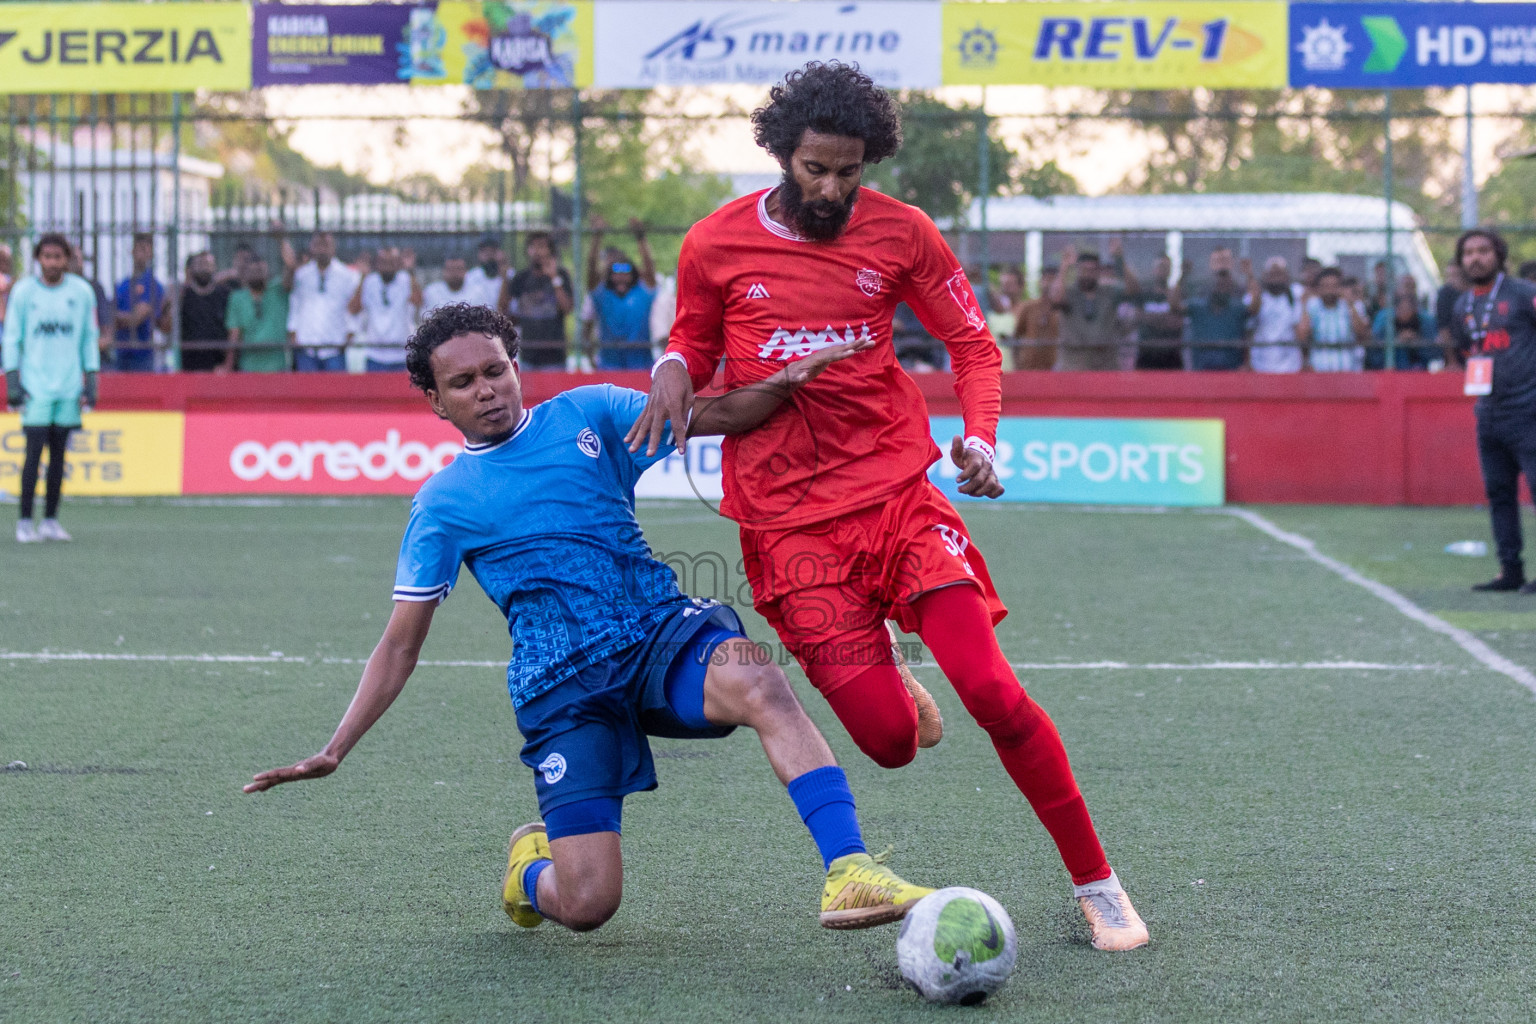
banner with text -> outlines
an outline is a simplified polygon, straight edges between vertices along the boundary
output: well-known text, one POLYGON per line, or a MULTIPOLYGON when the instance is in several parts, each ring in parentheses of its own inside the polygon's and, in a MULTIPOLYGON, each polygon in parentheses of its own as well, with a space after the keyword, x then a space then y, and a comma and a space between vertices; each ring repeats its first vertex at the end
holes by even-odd
POLYGON ((591 0, 489 0, 442 0, 435 8, 413 9, 408 30, 408 74, 413 84, 466 84, 478 89, 575 88, 593 85, 593 6, 591 0))
POLYGON ((940 5, 932 0, 881 0, 877 2, 850 3, 809 0, 793 3, 753 0, 746 2, 597 0, 594 25, 594 85, 607 88, 639 88, 725 84, 769 85, 812 60, 856 62, 880 84, 889 88, 934 88, 940 84, 940 5))
MULTIPOLYGON (((176 495, 182 491, 183 414, 168 412, 93 412, 84 414, 82 427, 71 434, 66 456, 65 493, 70 495, 111 496, 176 495)), ((25 439, 18 414, 0 414, 0 491, 17 494, 25 449, 25 439)))
POLYGON ((413 7, 394 4, 336 5, 302 5, 267 3, 254 6, 252 72, 255 86, 303 84, 388 84, 410 79, 409 30, 413 7))
POLYGON ((209 90, 244 91, 251 87, 251 39, 249 6, 236 2, 88 3, 43 3, 0 3, 0 93, 125 93, 209 90))
POLYGON ((944 3, 943 7, 943 79, 945 84, 1033 84, 1131 89, 1280 88, 1286 83, 1287 4, 1262 0, 1240 3, 1145 1, 1135 2, 1071 3, 944 3))
MULTIPOLYGON (((1006 491, 1002 501, 1175 506, 1213 506, 1225 503, 1224 422, 1216 420, 1048 418, 1003 417, 999 423, 995 468, 1006 491)), ((959 472, 947 455, 929 471, 930 479, 952 500, 973 501, 959 494, 954 482, 959 472)), ((952 436, 965 434, 961 417, 934 417, 931 435, 947 454, 952 436)))
POLYGON ((462 450, 463 440, 453 426, 427 413, 408 415, 383 413, 194 413, 187 416, 184 494, 414 494, 424 480, 447 465, 462 450))
POLYGON ((1536 3, 1425 2, 1421 3, 1304 3, 1291 7, 1290 85, 1336 88, 1415 88, 1480 83, 1536 84, 1536 3))

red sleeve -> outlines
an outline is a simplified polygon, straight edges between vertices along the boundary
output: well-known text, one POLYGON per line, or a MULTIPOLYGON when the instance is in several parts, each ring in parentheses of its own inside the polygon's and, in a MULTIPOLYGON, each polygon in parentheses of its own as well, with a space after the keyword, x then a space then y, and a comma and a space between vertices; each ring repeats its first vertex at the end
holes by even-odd
POLYGON ((964 272, 934 223, 926 215, 915 213, 913 263, 902 296, 931 335, 942 342, 951 356, 955 390, 961 405, 967 440, 977 437, 985 446, 984 450, 990 459, 1000 413, 1001 351, 992 336, 964 272))
POLYGON ((677 313, 670 331, 666 353, 678 353, 684 357, 695 390, 705 388, 713 378, 725 348, 723 301, 719 287, 709 279, 696 227, 686 235, 680 252, 677 276, 677 313))

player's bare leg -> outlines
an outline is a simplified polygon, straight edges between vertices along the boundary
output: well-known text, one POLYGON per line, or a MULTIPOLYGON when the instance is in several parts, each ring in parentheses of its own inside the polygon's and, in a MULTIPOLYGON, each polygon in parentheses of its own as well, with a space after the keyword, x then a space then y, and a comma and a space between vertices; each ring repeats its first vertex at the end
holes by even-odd
POLYGON ((622 896, 622 862, 620 833, 609 831, 580 834, 543 841, 543 824, 530 824, 514 832, 510 846, 508 870, 503 882, 503 899, 508 915, 522 927, 533 927, 546 918, 578 932, 594 930, 609 920, 619 907, 622 896), (526 889, 528 870, 541 862, 545 865, 534 876, 532 900, 526 889))
POLYGON ((930 693, 913 675, 901 650, 894 624, 887 622, 887 632, 890 638, 893 661, 905 688, 913 700, 918 715, 918 747, 926 749, 936 746, 943 738, 943 721, 938 705, 930 693))
POLYGON ((820 920, 824 927, 842 929, 865 928, 897 920, 932 889, 909 884, 865 851, 844 776, 824 738, 805 713, 782 670, 753 642, 740 636, 722 643, 711 660, 704 682, 704 716, 715 725, 743 725, 755 730, 779 780, 785 784, 822 852, 828 871, 823 891, 820 920))
POLYGON ((971 715, 989 735, 1004 766, 1054 840, 1074 883, 1074 893, 1091 927, 1093 946, 1103 950, 1129 950, 1148 943, 1148 932, 1107 861, 1057 731, 1049 716, 1027 695, 997 643, 989 610, 979 590, 967 584, 928 591, 913 603, 920 633, 971 715))

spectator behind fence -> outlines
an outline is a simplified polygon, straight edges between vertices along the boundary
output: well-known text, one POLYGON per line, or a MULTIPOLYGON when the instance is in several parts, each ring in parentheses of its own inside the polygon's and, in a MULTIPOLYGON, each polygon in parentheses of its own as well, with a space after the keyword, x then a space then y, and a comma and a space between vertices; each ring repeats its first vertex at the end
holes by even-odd
POLYGON ((287 350, 289 313, 289 289, 285 283, 269 281, 269 265, 258 255, 245 265, 243 287, 230 294, 225 321, 229 332, 230 352, 241 372, 280 372, 289 369, 287 350))
POLYGON ((1041 271, 1038 297, 1021 303, 1016 326, 1017 343, 1014 352, 1014 368, 1018 370, 1050 370, 1055 366, 1062 314, 1049 297, 1059 273, 1059 266, 1048 263, 1041 271))
POLYGON ((481 299, 482 293, 472 288, 467 279, 467 262, 463 257, 451 256, 444 261, 441 280, 430 282, 422 291, 422 302, 419 316, 423 321, 436 309, 449 304, 460 303, 483 306, 481 299))
POLYGON ((235 368, 235 353, 228 345, 227 311, 231 287, 216 280, 217 268, 212 252, 204 251, 189 256, 185 266, 186 277, 180 288, 177 305, 181 332, 180 366, 184 371, 203 372, 211 371, 228 372, 235 368))
POLYGON ((1323 268, 1321 261, 1313 257, 1307 257, 1302 260, 1298 277, 1304 291, 1309 297, 1316 290, 1317 279, 1323 268))
POLYGON ((565 318, 574 309, 573 288, 569 271, 560 266, 552 235, 546 232, 533 232, 527 238, 524 249, 530 264, 505 281, 498 304, 499 310, 516 318, 521 338, 520 366, 533 369, 564 369, 567 344, 565 318))
POLYGON ((1377 370, 1385 368, 1389 321, 1393 330, 1394 368, 1401 370, 1428 370, 1432 360, 1440 359, 1440 350, 1435 342, 1437 331, 1434 316, 1420 309, 1412 277, 1405 276, 1399 282, 1393 306, 1379 311, 1372 322, 1372 337, 1375 343, 1366 354, 1365 369, 1377 370))
POLYGON ((1114 370, 1119 368, 1119 350, 1126 331, 1118 313, 1127 291, 1135 291, 1138 287, 1135 277, 1124 265, 1118 240, 1111 249, 1114 262, 1113 269, 1122 275, 1122 284, 1111 284, 1104 281, 1098 253, 1079 254, 1070 247, 1063 253, 1060 272, 1049 294, 1052 301, 1061 313, 1060 332, 1055 370, 1114 370))
POLYGON ((1211 255, 1212 274, 1210 281, 1187 305, 1191 354, 1190 363, 1192 369, 1204 371, 1228 371, 1242 369, 1245 359, 1243 343, 1248 317, 1248 308, 1230 267, 1230 251, 1219 250, 1211 255))
POLYGON ((360 336, 363 341, 367 372, 402 372, 405 367, 405 345, 414 330, 417 312, 423 301, 423 294, 415 275, 416 253, 391 246, 378 250, 374 269, 363 276, 348 305, 348 313, 361 317, 360 336))
POLYGON ((1304 318, 1298 328, 1298 337, 1307 348, 1311 370, 1319 372, 1358 372, 1364 367, 1364 349, 1362 344, 1370 334, 1358 282, 1346 286, 1342 273, 1337 268, 1329 267, 1318 273, 1315 294, 1306 301, 1304 318))
MULTIPOLYGON (((68 272, 79 277, 91 286, 97 305, 96 313, 99 343, 104 355, 110 344, 110 334, 108 330, 114 317, 111 301, 105 289, 96 277, 87 275, 81 250, 78 246, 71 245, 68 263, 68 272)), ((0 311, 3 311, 3 302, 0 302, 0 311)), ((0 312, 1 319, 4 312, 0 312)))
POLYGON ((998 340, 1004 352, 1004 370, 1013 369, 1013 340, 1018 332, 1018 313, 1024 301, 1024 280, 1022 271, 1016 266, 1008 265, 999 269, 997 286, 986 290, 985 318, 994 338, 998 340))
POLYGON ((285 284, 289 285, 289 342, 295 346, 294 369, 303 372, 340 372, 346 368, 341 346, 348 341, 350 333, 348 306, 359 285, 360 274, 335 258, 335 239, 330 232, 318 231, 312 236, 308 260, 300 263, 291 246, 284 239, 285 284))
POLYGON ((1521 280, 1532 283, 1536 283, 1536 260, 1529 260, 1521 263, 1518 268, 1517 275, 1521 280))
POLYGON ((1158 370, 1181 370, 1184 364, 1181 342, 1185 332, 1185 318, 1181 295, 1171 284, 1172 262, 1165 256, 1155 260, 1152 278, 1131 300, 1135 307, 1138 345, 1135 364, 1135 369, 1158 370))
POLYGON ((1253 276, 1251 262, 1245 259, 1241 266, 1247 278, 1247 311, 1253 325, 1248 357, 1250 369, 1260 373, 1298 373, 1303 367, 1303 353, 1297 341, 1299 327, 1304 314, 1306 294, 1302 285, 1291 280, 1288 262, 1283 257, 1275 256, 1266 261, 1262 278, 1253 276))
POLYGON ((506 275, 508 263, 500 242, 493 237, 487 236, 480 241, 476 251, 477 259, 476 266, 468 268, 465 278, 467 294, 464 298, 455 300, 494 308, 498 305, 506 275))
POLYGON ((584 352, 594 358, 596 368, 606 370, 649 369, 651 365, 650 336, 650 315, 656 292, 656 278, 654 260, 641 222, 636 218, 629 221, 640 258, 638 269, 625 253, 618 251, 604 264, 598 259, 607 222, 599 216, 592 219, 592 237, 587 264, 588 282, 596 282, 585 298, 582 311, 584 352))
POLYGON ((152 233, 134 233, 131 249, 132 274, 117 285, 115 296, 115 326, 113 367, 119 371, 148 372, 155 370, 154 332, 170 333, 170 311, 165 287, 154 275, 154 242, 152 233))
POLYGON ((1444 267, 1444 282, 1437 292, 1434 307, 1435 319, 1437 327, 1437 342, 1447 366, 1460 366, 1464 364, 1466 353, 1459 349, 1452 328, 1454 322, 1456 305, 1466 287, 1464 273, 1459 265, 1453 262, 1444 267))
POLYGON ((11 246, 0 242, 0 321, 3 321, 9 293, 14 283, 14 257, 11 246))
POLYGON ((218 272, 215 279, 218 283, 227 285, 232 292, 242 287, 246 277, 245 273, 249 263, 258 257, 257 251, 251 243, 242 241, 236 244, 232 252, 232 262, 228 269, 218 272))

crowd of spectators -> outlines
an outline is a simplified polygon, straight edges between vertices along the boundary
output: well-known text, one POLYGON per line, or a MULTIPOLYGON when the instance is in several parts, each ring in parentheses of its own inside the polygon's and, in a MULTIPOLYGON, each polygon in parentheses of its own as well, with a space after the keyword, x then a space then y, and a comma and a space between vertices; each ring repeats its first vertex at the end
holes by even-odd
MULTIPOLYGON (((1448 332, 1450 312, 1464 287, 1458 267, 1447 266, 1444 284, 1436 296, 1420 296, 1416 281, 1406 273, 1393 280, 1384 261, 1375 265, 1369 285, 1309 258, 1294 272, 1285 257, 1271 257, 1259 270, 1224 247, 1211 252, 1203 274, 1187 263, 1175 283, 1170 259, 1158 258, 1144 280, 1126 265, 1120 245, 1112 244, 1107 262, 1094 252, 1063 251, 1059 262, 1043 266, 1036 298, 1026 297, 1021 270, 1004 266, 987 295, 989 321, 1014 370, 1248 370, 1261 373, 1346 372, 1385 368, 1389 350, 1396 370, 1436 370, 1462 360, 1448 332)), ((923 346, 919 328, 897 320, 898 352, 910 369, 943 368, 942 358, 923 346)), ((1519 276, 1536 281, 1536 260, 1520 265, 1519 276)))
MULTIPOLYGON (((494 236, 482 239, 473 257, 448 255, 434 280, 425 281, 413 251, 390 246, 339 257, 333 234, 317 231, 299 249, 273 224, 281 264, 271 265, 249 242, 236 245, 230 265, 221 269, 209 250, 188 256, 180 282, 162 282, 155 274, 155 238, 147 233, 132 237, 131 273, 109 290, 86 274, 77 249, 69 267, 96 290, 104 369, 135 373, 178 368, 190 372, 401 372, 405 343, 422 317, 448 303, 488 304, 518 319, 524 369, 644 370, 663 348, 675 309, 675 281, 659 273, 642 223, 629 221, 633 252, 611 243, 612 229, 595 216, 584 268, 589 290, 579 296, 552 234, 528 234, 517 266, 494 236), (579 332, 573 345, 567 329, 573 314, 579 332)), ((1384 262, 1376 263, 1369 285, 1309 258, 1294 271, 1284 257, 1270 257, 1259 270, 1224 247, 1214 250, 1200 273, 1186 261, 1176 281, 1170 259, 1158 258, 1144 277, 1127 265, 1120 244, 1112 243, 1106 256, 1068 249, 1041 270, 1038 291, 1030 298, 1021 269, 1004 265, 983 293, 993 332, 1005 351, 1008 368, 1030 370, 1248 370, 1261 373, 1346 372, 1385 368, 1389 350, 1397 370, 1433 370, 1461 361, 1447 325, 1465 282, 1452 264, 1437 295, 1423 297, 1409 274, 1392 279, 1384 262)), ((904 303, 896 309, 892 336, 901 364, 916 372, 947 369, 947 355, 904 303)), ((16 271, 11 249, 0 243, 0 318, 16 271)), ((1535 261, 1521 264, 1518 276, 1536 281, 1535 261)))

